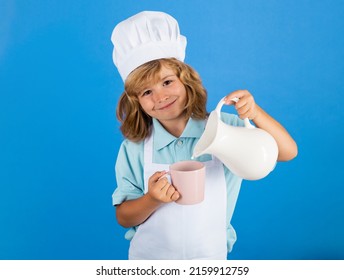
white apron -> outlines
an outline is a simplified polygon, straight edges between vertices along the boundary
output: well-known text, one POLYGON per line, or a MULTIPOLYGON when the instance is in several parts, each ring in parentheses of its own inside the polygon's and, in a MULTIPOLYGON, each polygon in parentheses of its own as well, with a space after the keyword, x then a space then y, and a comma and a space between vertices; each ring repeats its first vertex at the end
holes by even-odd
MULTIPOLYGON (((227 259, 226 216, 227 193, 223 165, 218 159, 214 158, 212 160, 204 163, 206 167, 206 178, 205 197, 203 202, 193 205, 181 205, 174 202, 164 204, 153 213, 145 222, 138 226, 137 230, 130 244, 129 255, 129 260, 156 259, 227 259)), ((152 162, 153 154, 153 138, 152 136, 145 140, 144 149, 144 171, 145 193, 148 191, 148 180, 150 176, 157 171, 168 170, 169 164, 157 164, 152 162)))

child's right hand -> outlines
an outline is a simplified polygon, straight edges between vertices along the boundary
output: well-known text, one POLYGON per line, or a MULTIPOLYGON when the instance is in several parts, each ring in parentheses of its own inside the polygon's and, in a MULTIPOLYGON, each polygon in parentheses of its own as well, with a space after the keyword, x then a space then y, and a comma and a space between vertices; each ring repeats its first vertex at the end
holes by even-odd
POLYGON ((155 200, 161 202, 166 203, 170 202, 175 201, 180 197, 180 195, 173 185, 170 184, 168 180, 164 175, 168 174, 167 173, 166 171, 159 171, 157 172, 156 172, 149 178, 148 183, 148 195, 155 200))

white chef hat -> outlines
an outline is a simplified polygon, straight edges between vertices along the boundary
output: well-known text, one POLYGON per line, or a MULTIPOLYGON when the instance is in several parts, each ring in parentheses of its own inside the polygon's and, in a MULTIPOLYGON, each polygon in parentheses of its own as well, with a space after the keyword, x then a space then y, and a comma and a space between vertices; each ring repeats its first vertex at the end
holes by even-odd
POLYGON ((184 62, 186 45, 186 37, 180 34, 178 22, 171 16, 163 12, 147 11, 143 11, 119 23, 114 29, 111 38, 111 40, 114 45, 113 56, 113 60, 124 82, 128 75, 137 67, 145 63, 156 59, 165 58, 175 58, 184 62))

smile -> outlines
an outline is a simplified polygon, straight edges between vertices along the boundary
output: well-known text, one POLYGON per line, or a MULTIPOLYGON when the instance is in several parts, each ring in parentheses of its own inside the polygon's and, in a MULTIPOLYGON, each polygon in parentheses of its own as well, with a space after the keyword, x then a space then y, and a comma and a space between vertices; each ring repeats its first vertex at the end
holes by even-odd
POLYGON ((175 99, 175 100, 167 104, 162 106, 162 107, 155 109, 158 110, 163 110, 167 109, 173 105, 177 99, 175 99))

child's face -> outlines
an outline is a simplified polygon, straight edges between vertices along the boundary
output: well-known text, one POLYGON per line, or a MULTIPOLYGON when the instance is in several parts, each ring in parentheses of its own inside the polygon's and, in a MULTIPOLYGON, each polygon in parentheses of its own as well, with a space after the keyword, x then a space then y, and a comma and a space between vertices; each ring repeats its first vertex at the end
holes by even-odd
POLYGON ((163 124, 165 122, 178 121, 184 119, 186 101, 187 99, 187 93, 184 85, 176 75, 172 69, 163 66, 158 76, 157 82, 147 85, 138 95, 139 102, 144 111, 150 116, 159 120, 163 124))

